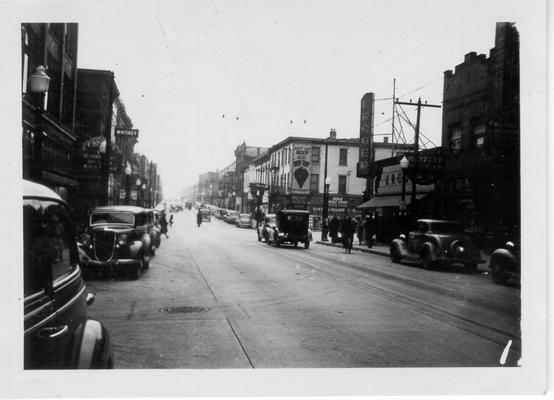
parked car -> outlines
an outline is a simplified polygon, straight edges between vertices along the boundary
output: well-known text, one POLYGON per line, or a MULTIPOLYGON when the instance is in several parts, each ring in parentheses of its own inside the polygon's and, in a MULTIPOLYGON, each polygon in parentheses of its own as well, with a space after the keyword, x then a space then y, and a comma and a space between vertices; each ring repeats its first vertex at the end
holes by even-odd
POLYGON ((490 264, 491 274, 495 283, 500 284, 507 284, 509 281, 520 282, 521 267, 520 256, 520 249, 513 241, 508 241, 503 248, 496 249, 491 255, 490 264))
POLYGON ((251 228, 252 220, 252 218, 250 214, 239 214, 239 218, 236 221, 236 226, 238 227, 242 227, 251 228))
POLYGON ((417 229, 409 233, 407 238, 403 235, 391 242, 390 249, 390 257, 393 262, 398 263, 404 260, 421 262, 426 269, 442 266, 462 265, 470 272, 476 272, 477 264, 482 262, 479 252, 470 239, 463 234, 461 226, 453 221, 426 219, 417 220, 417 229))
POLYGON ((257 233, 258 241, 262 241, 262 239, 268 242, 267 238, 269 234, 269 230, 274 230, 276 226, 276 214, 267 214, 264 218, 264 220, 261 225, 257 228, 257 233))
POLYGON ((95 295, 88 292, 81 274, 77 244, 66 204, 56 193, 44 186, 24 180, 23 191, 23 251, 24 307, 24 369, 114 368, 113 352, 109 333, 101 322, 88 318, 87 306, 93 303, 95 295))
POLYGON ((236 222, 240 216, 240 213, 236 211, 229 211, 224 220, 225 220, 225 222, 232 224, 236 224, 236 222))
POLYGON ((296 247, 298 246, 298 243, 303 243, 305 248, 308 249, 312 240, 312 233, 309 229, 309 212, 304 210, 279 210, 276 214, 276 223, 274 229, 267 229, 266 242, 269 244, 274 243, 279 246, 285 243, 289 243, 296 247))
POLYGON ((148 217, 149 212, 142 207, 114 205, 95 208, 90 212, 89 221, 89 226, 80 237, 79 246, 82 252, 81 258, 84 268, 92 270, 97 269, 128 273, 132 279, 138 279, 142 269, 149 269, 152 247, 152 243, 149 231, 148 217))
POLYGON ((148 231, 150 235, 151 241, 150 239, 151 245, 151 256, 155 255, 156 249, 160 247, 161 241, 161 227, 159 223, 160 213, 153 209, 149 209, 146 214, 147 216, 147 221, 148 231))

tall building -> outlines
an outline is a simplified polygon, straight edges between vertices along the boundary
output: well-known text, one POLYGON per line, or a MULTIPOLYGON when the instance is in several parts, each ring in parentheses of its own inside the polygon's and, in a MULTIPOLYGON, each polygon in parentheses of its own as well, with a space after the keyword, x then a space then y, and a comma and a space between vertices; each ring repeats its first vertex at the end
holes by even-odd
POLYGON ((74 23, 21 23, 21 31, 22 111, 22 133, 23 177, 45 185, 57 192, 66 201, 72 202, 79 187, 78 172, 74 167, 74 156, 77 142, 75 132, 75 115, 77 72, 78 24, 74 23), (50 80, 48 91, 42 94, 32 93, 29 79, 39 66, 43 66, 50 80))
POLYGON ((473 52, 466 54, 464 62, 456 66, 454 71, 449 70, 444 73, 444 89, 442 135, 442 145, 449 155, 446 159, 444 169, 444 179, 440 182, 442 199, 441 212, 443 216, 461 221, 467 230, 482 236, 482 239, 511 237, 519 235, 520 213, 520 169, 519 152, 520 146, 519 99, 519 34, 513 23, 496 23, 495 45, 490 51, 489 57, 473 52))

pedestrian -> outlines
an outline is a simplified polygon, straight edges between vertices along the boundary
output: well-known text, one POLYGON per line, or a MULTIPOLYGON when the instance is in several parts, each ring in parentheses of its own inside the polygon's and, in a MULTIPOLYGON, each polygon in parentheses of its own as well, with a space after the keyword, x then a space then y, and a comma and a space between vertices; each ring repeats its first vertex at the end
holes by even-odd
POLYGON ((340 222, 338 218, 334 215, 333 215, 330 219, 328 223, 329 231, 329 235, 331 238, 332 243, 336 243, 338 240, 338 233, 340 226, 340 222))
POLYGON ((202 214, 199 208, 197 215, 197 224, 199 228, 202 222, 202 214))
POLYGON ((169 224, 171 228, 173 224, 173 214, 170 214, 169 224))
POLYGON ((165 234, 166 238, 169 238, 168 231, 168 222, 166 218, 165 212, 162 212, 160 219, 161 233, 161 234, 165 234))
POLYGON ((353 238, 355 230, 355 222, 351 217, 345 216, 341 222, 341 232, 343 244, 343 248, 345 249, 345 253, 350 254, 353 244, 353 238))

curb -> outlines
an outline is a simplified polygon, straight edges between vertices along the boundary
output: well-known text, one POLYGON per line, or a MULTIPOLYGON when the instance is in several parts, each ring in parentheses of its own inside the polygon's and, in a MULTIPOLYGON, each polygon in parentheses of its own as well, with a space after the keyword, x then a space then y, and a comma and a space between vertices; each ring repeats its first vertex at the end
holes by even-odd
MULTIPOLYGON (((376 250, 368 248, 353 247, 352 250, 354 250, 366 253, 389 257, 389 253, 380 250, 376 250)), ((342 244, 336 244, 329 242, 319 241, 315 241, 315 243, 325 245, 327 246, 338 247, 342 248, 342 244)))

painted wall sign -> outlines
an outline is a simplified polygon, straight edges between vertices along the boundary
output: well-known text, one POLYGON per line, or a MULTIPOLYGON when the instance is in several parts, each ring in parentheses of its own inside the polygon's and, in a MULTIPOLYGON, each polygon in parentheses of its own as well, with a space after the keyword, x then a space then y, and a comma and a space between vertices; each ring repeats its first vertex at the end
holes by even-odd
POLYGON ((309 168, 311 164, 311 145, 294 145, 292 155, 292 164, 293 168, 292 173, 292 194, 308 194, 310 187, 310 170, 309 168))

